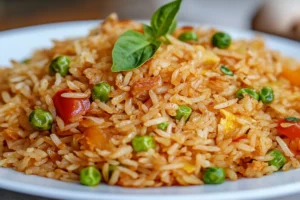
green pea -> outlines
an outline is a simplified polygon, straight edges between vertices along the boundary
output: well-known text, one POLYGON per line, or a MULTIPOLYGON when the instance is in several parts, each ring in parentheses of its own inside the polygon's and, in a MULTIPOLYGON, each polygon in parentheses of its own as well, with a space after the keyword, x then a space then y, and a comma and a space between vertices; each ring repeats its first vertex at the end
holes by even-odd
POLYGON ((249 88, 241 88, 243 89, 239 89, 236 93, 236 97, 240 99, 244 98, 244 94, 247 94, 251 96, 255 99, 258 100, 260 99, 260 95, 254 90, 249 88))
POLYGON ((50 112, 45 111, 41 109, 35 109, 34 112, 33 110, 29 116, 29 121, 31 125, 34 129, 41 130, 47 130, 51 129, 53 121, 53 118, 50 112))
POLYGON ((269 104, 273 102, 274 100, 274 93, 272 88, 268 87, 263 87, 261 90, 260 94, 260 98, 264 105, 265 104, 269 104))
POLYGON ((289 122, 296 122, 294 123, 300 122, 300 119, 295 117, 288 117, 284 119, 289 122))
POLYGON ((54 74, 59 73, 62 77, 66 76, 69 72, 69 66, 71 61, 70 61, 69 57, 65 56, 60 56, 51 61, 49 68, 50 75, 56 75, 54 74))
POLYGON ((176 114, 175 118, 178 120, 181 120, 179 119, 184 118, 186 122, 187 119, 188 121, 188 119, 190 116, 192 112, 192 110, 189 106, 183 105, 181 105, 176 112, 176 114))
POLYGON ((96 167, 92 166, 84 168, 80 172, 80 183, 87 186, 93 186, 97 185, 101 182, 102 176, 100 172, 96 167))
POLYGON ((222 32, 218 32, 214 34, 212 38, 212 45, 215 47, 222 49, 227 49, 231 44, 231 39, 230 35, 229 35, 226 33, 222 32))
POLYGON ((94 86, 92 90, 92 96, 93 100, 94 100, 98 99, 103 102, 107 102, 109 99, 109 95, 111 91, 111 87, 108 83, 104 82, 100 83, 95 85, 94 86))
POLYGON ((132 143, 133 150, 136 152, 145 152, 152 148, 153 149, 154 149, 156 145, 155 143, 155 139, 154 141, 153 137, 149 136, 137 136, 133 138, 132 143))
POLYGON ((269 165, 275 166, 278 170, 282 168, 286 162, 287 161, 285 155, 284 157, 283 153, 278 150, 275 150, 271 151, 267 154, 270 155, 274 158, 273 159, 269 161, 269 165))
POLYGON ((165 131, 166 131, 167 128, 169 124, 168 122, 163 122, 159 124, 158 123, 157 128, 162 130, 165 131))
POLYGON ((224 65, 222 65, 220 69, 220 71, 226 75, 231 76, 235 75, 234 74, 231 70, 224 65))
POLYGON ((209 184, 220 184, 224 182, 225 180, 225 170, 223 168, 215 167, 209 167, 211 168, 207 168, 203 173, 203 179, 204 183, 209 184))
POLYGON ((179 41, 180 40, 184 42, 189 41, 198 41, 198 37, 196 33, 194 32, 184 32, 186 33, 182 33, 179 37, 179 41))

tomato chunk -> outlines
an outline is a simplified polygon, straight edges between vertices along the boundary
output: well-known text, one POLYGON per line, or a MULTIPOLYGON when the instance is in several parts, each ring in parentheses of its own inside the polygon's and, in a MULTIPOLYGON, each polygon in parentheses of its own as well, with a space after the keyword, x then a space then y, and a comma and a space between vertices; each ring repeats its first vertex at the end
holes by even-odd
POLYGON ((60 96, 64 93, 72 92, 72 91, 68 89, 58 91, 54 96, 53 99, 54 105, 56 109, 57 115, 62 118, 62 119, 65 123, 72 122, 79 119, 82 116, 86 114, 90 107, 90 100, 87 98, 67 98, 60 96))
POLYGON ((286 136, 291 139, 300 138, 300 122, 296 122, 288 121, 285 119, 281 119, 283 120, 279 120, 278 124, 277 129, 279 133, 286 136))

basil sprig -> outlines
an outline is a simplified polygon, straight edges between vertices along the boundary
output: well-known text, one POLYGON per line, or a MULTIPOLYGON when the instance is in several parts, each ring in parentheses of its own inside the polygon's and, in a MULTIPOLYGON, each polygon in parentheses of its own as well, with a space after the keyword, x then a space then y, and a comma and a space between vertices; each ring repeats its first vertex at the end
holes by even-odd
POLYGON ((181 2, 181 0, 177 0, 177 1, 172 2, 165 5, 158 9, 153 15, 151 19, 151 26, 156 36, 156 38, 158 38, 167 34, 172 26, 172 25, 176 19, 175 19, 178 12, 180 8, 181 2))
POLYGON ((163 6, 156 11, 153 15, 151 19, 151 26, 144 24, 143 26, 144 34, 131 30, 127 31, 121 35, 118 39, 115 44, 112 52, 113 64, 111 70, 113 72, 117 72, 131 70, 139 67, 147 61, 152 58, 162 42, 161 37, 173 33, 176 28, 177 23, 176 16, 179 10, 182 0, 177 0, 163 6))
POLYGON ((146 36, 138 32, 131 30, 129 30, 122 34, 115 44, 113 51, 112 58, 113 56, 113 65, 111 69, 114 72, 124 71, 136 68, 136 67, 140 66, 152 57, 158 48, 160 44, 158 43, 151 42, 147 40, 146 36))

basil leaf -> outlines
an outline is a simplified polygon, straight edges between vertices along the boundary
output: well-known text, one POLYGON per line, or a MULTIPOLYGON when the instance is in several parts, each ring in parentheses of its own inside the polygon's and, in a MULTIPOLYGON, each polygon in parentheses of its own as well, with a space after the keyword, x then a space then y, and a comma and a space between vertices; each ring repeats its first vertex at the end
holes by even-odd
POLYGON ((176 29, 177 25, 177 19, 175 18, 172 23, 169 29, 168 34, 173 34, 176 29))
POLYGON ((112 52, 113 64, 111 70, 113 72, 117 72, 131 70, 139 67, 152 57, 155 53, 159 47, 160 43, 152 43, 148 41, 146 37, 142 34, 133 30, 129 30, 122 34, 119 38, 115 44, 112 52))
POLYGON ((151 19, 151 26, 155 34, 156 38, 158 38, 168 33, 172 24, 173 24, 174 19, 175 19, 180 7, 182 0, 177 0, 163 6, 156 11, 153 15, 151 19))
POLYGON ((149 26, 145 24, 143 24, 143 26, 144 34, 147 40, 150 41, 154 41, 155 39, 155 35, 152 28, 149 26))
POLYGON ((294 123, 300 122, 300 119, 295 117, 288 117, 286 118, 285 119, 285 120, 291 122, 296 122, 294 123))

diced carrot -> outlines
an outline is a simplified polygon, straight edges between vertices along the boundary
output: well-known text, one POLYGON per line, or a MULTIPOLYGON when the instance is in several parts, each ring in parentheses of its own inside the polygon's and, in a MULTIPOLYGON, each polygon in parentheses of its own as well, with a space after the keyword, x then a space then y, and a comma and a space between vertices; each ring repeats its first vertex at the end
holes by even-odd
POLYGON ((103 131, 101 128, 97 127, 90 127, 84 131, 84 138, 85 138, 88 145, 91 150, 97 148, 101 150, 109 150, 112 148, 112 144, 110 142, 111 137, 110 133, 107 132, 109 131, 103 131))
POLYGON ((287 68, 284 68, 282 72, 282 76, 291 82, 291 84, 296 86, 300 86, 300 68, 295 69, 291 69, 286 67, 287 68))

